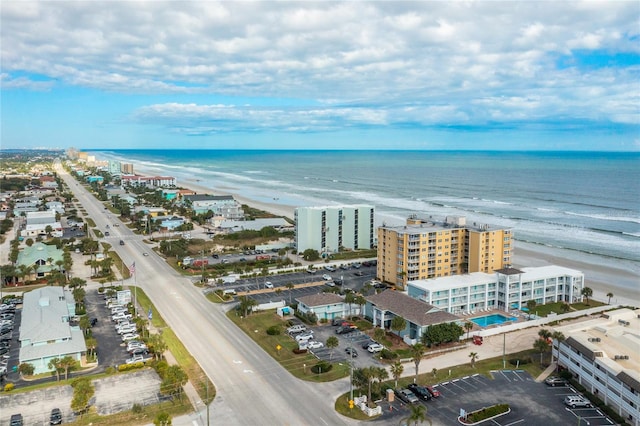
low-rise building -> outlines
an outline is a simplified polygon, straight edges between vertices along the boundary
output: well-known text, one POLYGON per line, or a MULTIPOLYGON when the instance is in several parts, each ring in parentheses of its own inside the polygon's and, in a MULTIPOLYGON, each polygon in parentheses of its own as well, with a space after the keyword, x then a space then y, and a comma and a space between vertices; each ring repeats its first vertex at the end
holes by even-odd
POLYGON ((298 303, 298 311, 302 313, 312 313, 316 315, 319 320, 325 319, 330 321, 335 318, 341 318, 345 316, 345 308, 344 299, 340 296, 334 293, 320 293, 301 297, 295 299, 298 303))
POLYGON ((502 268, 492 274, 481 272, 408 282, 407 292, 409 296, 422 300, 438 308, 454 314, 472 313, 485 310, 496 309, 506 311, 524 308, 529 300, 533 300, 538 304, 561 302, 573 303, 582 300, 582 290, 584 286, 584 274, 578 270, 552 265, 543 267, 521 268, 502 268))
POLYGON ((407 343, 412 344, 420 341, 427 327, 439 324, 460 321, 460 318, 443 310, 419 300, 411 297, 402 292, 391 290, 386 290, 380 293, 366 297, 365 315, 372 320, 374 327, 377 326, 390 330, 392 319, 397 316, 404 318, 406 322, 406 328, 398 333, 398 335, 404 338, 407 343))
POLYGON ((82 332, 79 327, 71 325, 70 321, 75 315, 75 302, 71 292, 60 287, 49 286, 24 293, 22 315, 19 338, 20 345, 19 356, 19 364, 28 363, 34 366, 34 374, 41 374, 53 370, 48 364, 55 358, 61 359, 68 356, 77 361, 81 361, 83 355, 86 351, 86 347, 82 332))
POLYGON ((27 246, 19 252, 16 262, 16 267, 24 266, 28 268, 29 276, 24 279, 36 278, 42 278, 53 272, 58 271, 65 272, 62 268, 62 263, 58 264, 59 262, 63 262, 63 250, 58 249, 53 245, 47 245, 40 242, 36 242, 31 247, 27 246))
POLYGON ((219 196, 204 194, 195 194, 193 195, 183 195, 183 202, 185 206, 193 210, 197 214, 205 214, 211 211, 214 216, 220 216, 226 219, 236 220, 241 219, 245 216, 240 204, 236 201, 232 195, 219 195, 219 196))
POLYGON ((640 425, 640 309, 619 309, 603 313, 599 318, 554 328, 565 336, 563 341, 554 340, 552 353, 554 361, 573 374, 574 378, 592 394, 600 399, 614 410, 630 424, 636 426, 640 425))

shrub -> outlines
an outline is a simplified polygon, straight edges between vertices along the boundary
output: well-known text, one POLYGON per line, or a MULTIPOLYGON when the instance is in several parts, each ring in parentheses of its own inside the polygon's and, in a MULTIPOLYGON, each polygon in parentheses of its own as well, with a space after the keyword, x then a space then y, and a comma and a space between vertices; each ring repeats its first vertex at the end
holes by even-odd
POLYGON ((385 349, 382 350, 380 354, 381 358, 388 360, 392 360, 397 358, 398 356, 398 354, 397 353, 385 348, 385 349))
POLYGON ((303 349, 295 348, 294 350, 293 348, 293 353, 296 354, 303 354, 307 353, 307 349, 303 349))
POLYGON ((141 404, 137 403, 134 403, 131 409, 132 412, 136 414, 138 414, 142 413, 144 408, 141 404))
POLYGON ((333 365, 326 361, 320 361, 310 369, 314 373, 319 374, 328 372, 332 369, 333 365))
POLYGON ((266 330, 266 331, 268 335, 280 335, 282 332, 282 328, 278 325, 274 325, 270 327, 266 330))
POLYGON ((328 319, 324 318, 322 318, 321 320, 320 318, 320 323, 323 324, 324 324, 328 323, 328 319))
POLYGON ((477 411, 470 413, 467 418, 467 422, 471 423, 475 423, 495 416, 501 414, 508 412, 509 408, 509 404, 498 404, 493 406, 483 408, 477 411))
POLYGON ((4 391, 7 392, 9 392, 13 390, 15 386, 13 383, 7 383, 4 387, 4 391))
POLYGON ((521 366, 527 364, 531 362, 531 358, 527 358, 521 359, 515 358, 516 359, 511 359, 510 358, 509 363, 514 366, 520 365, 521 366))

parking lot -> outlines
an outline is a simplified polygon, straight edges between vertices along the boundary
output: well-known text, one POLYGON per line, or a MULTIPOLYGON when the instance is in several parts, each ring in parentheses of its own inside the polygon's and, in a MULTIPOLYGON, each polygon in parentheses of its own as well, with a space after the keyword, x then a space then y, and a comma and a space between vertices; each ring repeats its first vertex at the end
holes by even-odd
MULTIPOLYGON (((506 403, 510 405, 511 412, 489 422, 491 425, 502 426, 521 424, 526 425, 562 426, 569 425, 614 425, 600 410, 592 408, 570 409, 563 404, 564 396, 576 394, 575 390, 570 387, 552 387, 536 382, 526 371, 518 370, 492 371, 493 380, 481 375, 474 375, 437 384, 432 387, 441 393, 441 397, 419 402, 427 407, 427 414, 435 425, 459 425, 458 418, 461 408, 468 412, 499 403, 506 403)), ((392 403, 385 401, 380 402, 383 408, 383 415, 374 422, 386 424, 390 422, 398 424, 409 415, 410 411, 406 404, 396 398, 392 403)))

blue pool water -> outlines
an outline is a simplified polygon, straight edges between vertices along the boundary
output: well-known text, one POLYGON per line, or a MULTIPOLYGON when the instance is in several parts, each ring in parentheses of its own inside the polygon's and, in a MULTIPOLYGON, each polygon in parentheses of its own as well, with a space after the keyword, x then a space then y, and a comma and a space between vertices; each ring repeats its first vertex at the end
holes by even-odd
POLYGON ((509 317, 499 314, 490 314, 492 315, 480 316, 482 317, 471 318, 470 321, 482 327, 485 327, 493 325, 505 323, 506 322, 514 321, 517 319, 514 317, 509 317))

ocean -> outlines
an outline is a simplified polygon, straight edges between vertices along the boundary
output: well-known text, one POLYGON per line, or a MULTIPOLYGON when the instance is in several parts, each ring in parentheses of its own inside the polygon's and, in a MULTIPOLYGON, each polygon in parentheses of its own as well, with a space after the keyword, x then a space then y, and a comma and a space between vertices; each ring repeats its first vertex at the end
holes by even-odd
POLYGON ((578 152, 410 151, 308 151, 186 150, 93 150, 98 159, 115 159, 133 164, 138 173, 176 176, 179 185, 189 186, 188 181, 211 188, 212 193, 235 193, 254 200, 291 206, 354 204, 364 203, 375 206, 377 224, 402 224, 408 215, 441 219, 453 215, 466 216, 468 223, 489 224, 512 228, 516 240, 544 246, 565 249, 576 254, 587 253, 596 255, 640 275, 640 153, 578 152))

